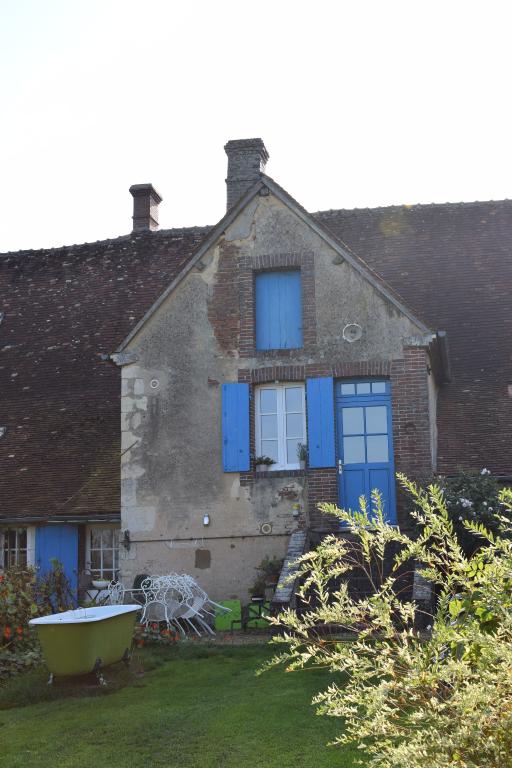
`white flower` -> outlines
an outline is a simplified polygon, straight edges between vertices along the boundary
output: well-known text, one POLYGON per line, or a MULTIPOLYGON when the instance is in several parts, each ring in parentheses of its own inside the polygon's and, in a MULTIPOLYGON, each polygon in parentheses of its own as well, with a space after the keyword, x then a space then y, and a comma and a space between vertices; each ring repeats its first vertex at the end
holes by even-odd
POLYGON ((483 506, 487 507, 485 506, 487 506, 487 502, 485 501, 482 502, 483 506))
POLYGON ((458 499, 463 508, 469 508, 473 506, 473 502, 470 500, 462 497, 458 499))
POLYGON ((488 511, 491 512, 493 511, 493 508, 492 507, 488 507, 488 511))
POLYGON ((483 468, 480 473, 482 475, 489 475, 492 473, 487 468, 483 468))
POLYGON ((463 521, 463 520, 462 516, 459 516, 459 521, 463 521))

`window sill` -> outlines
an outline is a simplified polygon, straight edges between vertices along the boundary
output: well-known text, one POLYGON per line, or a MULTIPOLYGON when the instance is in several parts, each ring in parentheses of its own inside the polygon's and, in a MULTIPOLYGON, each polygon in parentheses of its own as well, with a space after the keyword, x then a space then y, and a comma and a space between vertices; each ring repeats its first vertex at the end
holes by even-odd
POLYGON ((264 477, 271 478, 294 477, 298 477, 306 475, 306 470, 296 469, 283 469, 281 470, 257 471, 253 472, 254 477, 259 479, 264 477))

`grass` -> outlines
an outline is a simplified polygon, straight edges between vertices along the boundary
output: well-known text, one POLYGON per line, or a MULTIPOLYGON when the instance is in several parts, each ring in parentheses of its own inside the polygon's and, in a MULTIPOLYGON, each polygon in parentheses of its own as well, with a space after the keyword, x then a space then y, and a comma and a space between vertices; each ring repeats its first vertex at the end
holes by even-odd
POLYGON ((52 688, 46 685, 46 672, 41 668, 15 678, 0 691, 0 736, 2 768, 53 766, 60 768, 90 768, 107 765, 111 768, 147 765, 186 768, 278 768, 351 768, 360 754, 355 749, 327 747, 327 742, 340 732, 341 724, 336 718, 316 717, 310 703, 313 694, 326 687, 333 675, 325 671, 313 670, 287 674, 279 668, 256 678, 255 670, 274 652, 266 646, 183 647, 138 651, 130 671, 115 667, 108 669, 109 688, 100 688, 90 679, 57 682, 52 688))

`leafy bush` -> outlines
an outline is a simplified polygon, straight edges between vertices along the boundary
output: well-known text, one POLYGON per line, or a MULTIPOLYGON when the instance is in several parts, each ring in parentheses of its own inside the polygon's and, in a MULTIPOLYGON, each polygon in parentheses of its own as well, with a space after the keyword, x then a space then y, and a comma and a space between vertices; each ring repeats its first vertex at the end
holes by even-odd
MULTIPOLYGON (((378 493, 373 497, 378 513, 371 520, 363 501, 360 513, 354 515, 325 504, 322 509, 339 517, 351 532, 351 539, 328 536, 317 549, 298 559, 302 583, 298 593, 304 613, 288 610, 273 620, 283 633, 273 641, 286 644, 286 650, 273 659, 272 664, 285 662, 289 671, 311 664, 328 666, 334 675, 331 686, 315 698, 318 713, 343 718, 345 731, 336 742, 357 744, 367 759, 363 764, 388 768, 512 768, 512 541, 503 535, 510 533, 510 524, 495 513, 492 523, 500 532, 496 536, 478 522, 464 521, 465 530, 488 545, 468 559, 457 539, 441 488, 433 484, 424 492, 400 476, 401 483, 414 498, 420 533, 415 541, 385 523, 378 493), (422 576, 436 587, 439 598, 427 634, 414 630, 417 607, 400 596, 398 571, 410 560, 420 564, 422 576), (399 547, 390 576, 374 580, 375 594, 356 601, 349 596, 347 580, 353 570, 363 570, 370 579, 383 572, 388 546, 399 547), (344 634, 326 636, 325 625, 337 625, 344 634)), ((501 511, 512 514, 512 488, 499 492, 501 511)))
POLYGON ((69 582, 64 573, 61 563, 57 560, 52 560, 52 569, 42 577, 38 577, 35 570, 29 567, 14 567, 0 574, 0 681, 9 677, 41 661, 41 655, 35 632, 28 624, 31 618, 68 609, 74 607, 73 596, 69 582))
POLYGON ((0 575, 0 680, 4 679, 38 661, 40 657, 33 632, 28 625, 29 620, 40 614, 40 609, 35 599, 36 582, 35 570, 28 568, 13 568, 0 575))
POLYGON ((439 477, 437 481, 444 494, 447 510, 462 548, 468 554, 472 554, 482 543, 466 529, 464 522, 482 522, 491 533, 497 533, 499 529, 499 521, 496 514, 499 508, 499 485, 488 469, 484 468, 479 472, 464 471, 452 477, 439 477))
POLYGON ((51 569, 42 576, 39 576, 36 582, 36 598, 39 608, 40 615, 45 615, 69 610, 75 607, 75 600, 70 583, 64 572, 62 564, 57 558, 51 558, 51 569))

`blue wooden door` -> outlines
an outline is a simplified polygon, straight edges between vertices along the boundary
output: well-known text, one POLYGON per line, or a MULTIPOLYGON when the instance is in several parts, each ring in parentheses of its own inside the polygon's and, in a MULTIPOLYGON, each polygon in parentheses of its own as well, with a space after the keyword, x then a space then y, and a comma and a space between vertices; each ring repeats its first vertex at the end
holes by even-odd
POLYGON ((53 569, 51 560, 56 558, 61 562, 66 576, 70 583, 73 594, 77 595, 78 577, 78 527, 64 524, 49 524, 36 528, 36 562, 40 575, 44 575, 53 569))
POLYGON ((339 495, 340 506, 346 509, 359 510, 359 496, 366 496, 368 509, 371 509, 371 493, 375 488, 381 493, 386 520, 391 523, 396 523, 396 500, 392 432, 391 401, 390 385, 388 381, 338 381, 336 388, 337 446, 339 495))

